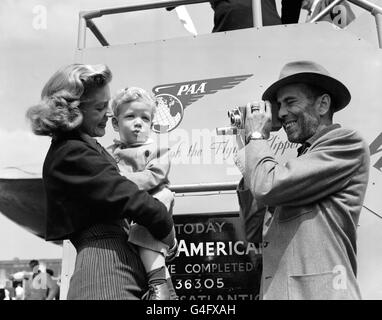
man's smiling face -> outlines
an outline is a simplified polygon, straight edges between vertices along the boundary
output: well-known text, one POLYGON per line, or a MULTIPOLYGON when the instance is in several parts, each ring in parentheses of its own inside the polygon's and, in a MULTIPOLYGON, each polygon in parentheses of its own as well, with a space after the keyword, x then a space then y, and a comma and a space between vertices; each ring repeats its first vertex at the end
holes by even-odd
POLYGON ((279 108, 278 115, 282 123, 284 129, 290 142, 299 143, 303 143, 315 134, 321 121, 320 115, 318 111, 318 107, 319 103, 318 99, 313 98, 308 94, 309 90, 305 84, 290 84, 278 90, 277 95, 277 101, 279 108))

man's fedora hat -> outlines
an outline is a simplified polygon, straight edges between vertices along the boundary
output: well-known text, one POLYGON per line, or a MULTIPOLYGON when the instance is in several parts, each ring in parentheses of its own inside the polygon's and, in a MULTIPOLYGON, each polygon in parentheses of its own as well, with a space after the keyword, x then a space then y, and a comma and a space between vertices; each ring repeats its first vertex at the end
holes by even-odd
POLYGON ((278 90, 283 87, 290 84, 303 83, 310 84, 326 90, 330 95, 333 101, 334 112, 338 111, 347 106, 351 99, 350 93, 346 86, 339 81, 331 77, 328 71, 320 65, 311 61, 295 61, 287 64, 283 67, 280 73, 279 80, 272 84, 264 93, 262 97, 263 100, 268 100, 272 102, 276 101, 276 95, 278 90))

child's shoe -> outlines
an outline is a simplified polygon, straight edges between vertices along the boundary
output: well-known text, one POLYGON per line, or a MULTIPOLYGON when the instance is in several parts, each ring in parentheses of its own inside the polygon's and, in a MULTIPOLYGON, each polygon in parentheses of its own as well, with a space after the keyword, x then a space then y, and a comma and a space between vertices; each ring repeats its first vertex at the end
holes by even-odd
POLYGON ((142 296, 142 300, 170 300, 170 292, 167 283, 163 283, 161 284, 149 284, 149 288, 147 292, 142 296))

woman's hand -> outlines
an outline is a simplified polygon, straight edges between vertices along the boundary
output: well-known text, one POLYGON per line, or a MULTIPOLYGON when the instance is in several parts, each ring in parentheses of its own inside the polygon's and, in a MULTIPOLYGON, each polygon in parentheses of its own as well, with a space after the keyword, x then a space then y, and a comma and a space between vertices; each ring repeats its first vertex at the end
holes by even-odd
POLYGON ((165 205, 167 209, 167 211, 171 213, 174 203, 174 194, 167 188, 163 188, 163 189, 154 194, 153 197, 157 199, 165 205))
MULTIPOLYGON (((175 228, 173 227, 171 231, 165 238, 161 239, 162 242, 168 245, 171 250, 175 250, 176 243, 175 234, 175 228)), ((177 248, 176 249, 177 251, 177 248)))
MULTIPOLYGON (((172 210, 174 203, 174 194, 167 188, 163 188, 163 189, 153 195, 153 197, 154 197, 163 203, 166 207, 169 213, 172 214, 172 210)), ((174 226, 171 231, 165 238, 161 239, 162 242, 166 244, 171 248, 173 248, 175 244, 175 231, 174 226)))

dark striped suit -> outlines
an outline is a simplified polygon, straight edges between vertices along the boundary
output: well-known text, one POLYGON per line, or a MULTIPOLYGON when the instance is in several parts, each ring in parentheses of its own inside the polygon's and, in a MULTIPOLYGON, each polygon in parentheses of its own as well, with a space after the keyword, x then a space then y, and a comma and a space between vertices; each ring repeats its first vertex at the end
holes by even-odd
POLYGON ((134 246, 128 243, 128 220, 132 219, 147 228, 156 238, 161 239, 169 234, 173 226, 173 222, 164 205, 144 191, 140 191, 136 185, 119 174, 117 166, 103 148, 98 145, 94 139, 74 132, 53 139, 44 163, 43 178, 47 201, 46 240, 70 239, 77 250, 76 264, 67 299, 139 299, 146 287, 145 271, 134 246))
POLYGON ((80 233, 77 237, 71 238, 71 242, 75 245, 77 252, 75 270, 72 276, 67 299, 71 300, 75 299, 88 300, 126 300, 139 299, 146 290, 147 281, 146 277, 146 273, 138 254, 135 246, 128 242, 128 234, 123 230, 122 221, 112 224, 105 225, 101 224, 95 225, 80 233))

